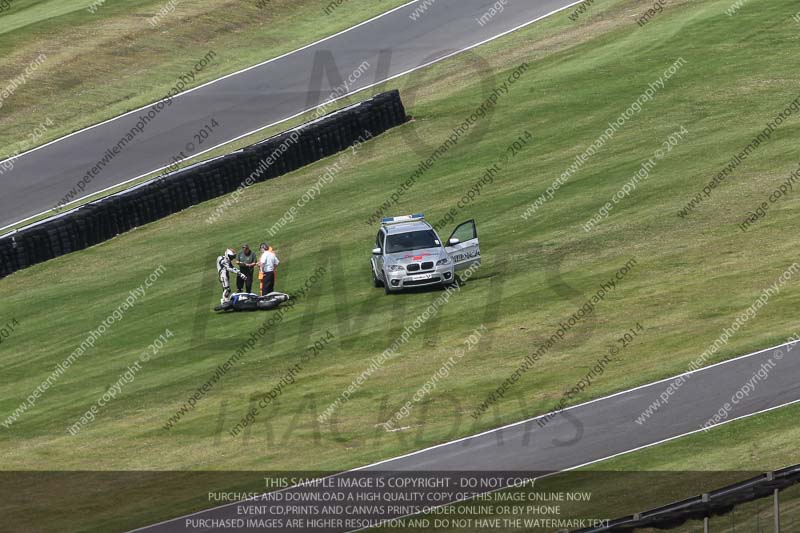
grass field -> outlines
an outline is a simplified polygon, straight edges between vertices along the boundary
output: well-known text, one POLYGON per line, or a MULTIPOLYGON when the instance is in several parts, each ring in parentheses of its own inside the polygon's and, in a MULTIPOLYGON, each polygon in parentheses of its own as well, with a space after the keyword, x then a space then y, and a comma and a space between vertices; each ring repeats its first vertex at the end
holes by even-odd
MULTIPOLYGON (((640 323, 644 331, 574 403, 682 372, 771 284, 797 260, 794 215, 799 200, 790 193, 745 233, 736 226, 798 167, 793 148, 800 121, 792 115, 686 218, 677 212, 798 95, 798 74, 791 61, 800 30, 790 1, 752 0, 733 17, 725 14, 729 1, 674 2, 643 28, 634 23, 645 2, 619 0, 598 6, 574 24, 564 13, 398 82, 414 121, 369 142, 295 219, 270 240, 282 260, 277 289, 297 294, 311 274, 323 266, 327 272, 220 382, 168 431, 163 426, 260 325, 264 315, 215 316, 209 311, 220 296, 212 263, 224 247, 268 239, 267 231, 335 161, 336 157, 246 191, 245 201, 212 226, 204 222, 222 200, 208 202, 95 247, 36 266, 1 280, 3 322, 20 323, 1 346, 2 421, 161 264, 166 269, 145 295, 12 425, 4 429, 0 449, 6 470, 342 470, 548 411, 588 370, 621 333, 640 323), (370 285, 368 258, 377 227, 364 222, 415 169, 524 61, 530 66, 472 131, 431 168, 389 213, 423 212, 436 222, 497 162, 503 169, 454 220, 477 219, 484 264, 480 272, 337 412, 335 425, 317 423, 319 414, 442 292, 420 292, 388 297, 370 285), (631 257, 637 263, 613 292, 526 374, 504 399, 473 423, 468 414, 631 257), (527 207, 680 57, 683 65, 531 218, 522 218, 527 207), (489 331, 423 405, 415 407, 400 431, 389 433, 380 427, 482 323, 489 331), (335 340, 302 368, 295 381, 243 436, 228 435, 251 403, 270 391, 310 344, 329 333, 335 340), (66 431, 167 327, 175 336, 76 437, 66 431), (583 226, 660 148, 666 151, 643 182, 588 234, 583 226), (527 130, 534 138, 515 156, 507 150, 527 130), (686 131, 668 153, 662 144, 682 129, 686 131)), ((797 461, 795 447, 775 446, 767 460, 743 462, 759 440, 759 418, 616 460, 612 468, 746 469, 775 468, 797 461), (737 457, 724 454, 715 436, 741 428, 737 457)), ((783 342, 799 328, 792 314, 800 300, 796 280, 791 279, 708 363, 783 342)), ((792 415, 776 412, 771 436, 777 443, 792 442, 792 415)))
POLYGON ((13 79, 25 78, 25 82, 4 99, 0 119, 1 132, 0 159, 163 98, 179 77, 210 51, 216 52, 216 57, 186 88, 192 87, 290 51, 337 32, 402 4, 404 0, 348 0, 334 9, 327 9, 331 0, 306 0, 299 2, 284 0, 223 1, 141 0, 111 1, 93 0, 11 0, 9 8, 0 12, 0 52, 4 59, 0 67, 0 79, 5 89, 13 79), (42 54, 42 64, 25 75, 26 69, 42 54), (42 134, 31 138, 34 129, 49 119, 42 134))

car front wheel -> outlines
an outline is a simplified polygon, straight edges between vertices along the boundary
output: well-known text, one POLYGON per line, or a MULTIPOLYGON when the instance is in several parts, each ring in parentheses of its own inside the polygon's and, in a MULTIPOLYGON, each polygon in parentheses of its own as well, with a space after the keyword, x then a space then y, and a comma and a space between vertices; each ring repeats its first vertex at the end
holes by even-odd
POLYGON ((393 293, 394 292, 390 290, 389 283, 384 281, 382 284, 384 288, 385 294, 387 294, 388 295, 393 293))

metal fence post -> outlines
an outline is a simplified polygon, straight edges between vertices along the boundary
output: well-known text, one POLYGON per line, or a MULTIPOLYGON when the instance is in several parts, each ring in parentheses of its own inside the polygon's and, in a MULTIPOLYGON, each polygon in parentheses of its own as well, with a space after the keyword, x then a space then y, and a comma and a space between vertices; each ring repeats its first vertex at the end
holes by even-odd
MULTIPOLYGON (((773 489, 773 505, 774 527, 774 533, 780 533, 780 516, 779 493, 779 489, 773 489)), ((767 472, 766 477, 767 481, 774 481, 774 472, 767 472)))

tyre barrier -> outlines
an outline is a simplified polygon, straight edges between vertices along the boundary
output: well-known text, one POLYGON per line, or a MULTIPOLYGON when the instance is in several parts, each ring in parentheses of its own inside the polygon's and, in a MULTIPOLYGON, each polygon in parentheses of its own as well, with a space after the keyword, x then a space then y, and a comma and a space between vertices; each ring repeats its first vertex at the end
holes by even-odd
POLYGON ((336 111, 229 154, 183 168, 118 193, 53 216, 0 237, 0 279, 29 266, 98 244, 132 229, 168 216, 205 201, 231 193, 244 185, 272 179, 339 152, 353 145, 359 138, 376 136, 405 122, 407 118, 398 90, 393 90, 336 111), (271 164, 265 163, 272 156, 271 164))

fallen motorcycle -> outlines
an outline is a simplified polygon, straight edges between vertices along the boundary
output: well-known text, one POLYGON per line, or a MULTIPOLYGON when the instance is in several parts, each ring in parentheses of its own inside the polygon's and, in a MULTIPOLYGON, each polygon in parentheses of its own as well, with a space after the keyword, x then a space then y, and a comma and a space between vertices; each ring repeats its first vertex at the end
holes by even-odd
POLYGON ((229 300, 223 304, 214 307, 214 311, 220 312, 239 311, 252 311, 269 310, 277 308, 282 303, 287 301, 291 298, 288 294, 277 292, 273 292, 263 296, 251 293, 236 293, 232 294, 229 300))

